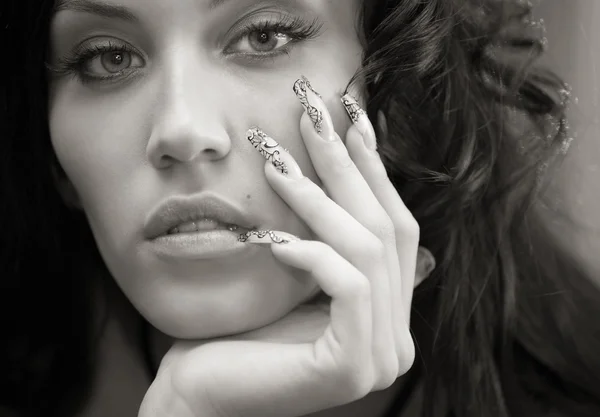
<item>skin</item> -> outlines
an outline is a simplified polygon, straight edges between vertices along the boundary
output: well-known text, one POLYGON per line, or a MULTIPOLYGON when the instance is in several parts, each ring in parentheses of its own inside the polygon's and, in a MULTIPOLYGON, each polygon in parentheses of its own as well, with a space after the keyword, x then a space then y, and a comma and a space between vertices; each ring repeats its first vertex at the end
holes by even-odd
MULTIPOLYGON (((239 56, 225 58, 222 54, 228 28, 255 9, 254 1, 233 1, 213 11, 203 2, 184 0, 173 2, 120 0, 140 21, 136 24, 68 10, 58 12, 52 22, 50 63, 55 63, 79 42, 97 36, 133 46, 141 54, 130 76, 104 83, 83 83, 76 77, 58 76, 51 80, 49 116, 52 145, 67 176, 58 186, 69 191, 87 216, 104 261, 126 300, 120 300, 115 290, 114 304, 125 306, 116 317, 132 317, 132 307, 163 334, 178 339, 163 359, 158 377, 145 395, 139 417, 167 415, 178 417, 220 415, 301 415, 359 400, 371 392, 389 388, 412 364, 415 349, 407 326, 415 276, 419 228, 390 183, 377 153, 364 147, 364 138, 374 139, 374 128, 365 116, 353 127, 340 102, 341 93, 360 63, 361 48, 354 28, 358 2, 313 0, 304 2, 267 2, 272 10, 300 14, 299 5, 323 23, 322 33, 313 40, 296 44, 290 53, 258 63, 239 56), (164 262, 148 250, 141 230, 148 213, 167 196, 212 191, 242 207, 264 228, 287 232, 303 238, 296 242, 248 251, 249 256, 188 262, 164 262), (257 124, 279 142, 282 158, 296 175, 282 176, 245 138, 246 129, 257 124), (324 114, 324 132, 319 136, 290 88, 301 73, 307 76, 324 100, 310 93, 310 99, 324 114), (316 305, 298 307, 320 288, 332 298, 331 309, 316 305), (283 382, 290 389, 278 392, 283 382)), ((103 68, 98 59, 94 68, 103 68)))
MULTIPOLYGON (((229 41, 225 33, 241 18, 256 20, 263 16, 274 16, 273 12, 247 17, 257 7, 253 1, 232 2, 210 12, 206 1, 185 0, 164 6, 165 2, 128 0, 108 3, 129 7, 141 22, 136 24, 65 10, 54 15, 51 32, 51 61, 64 57, 78 43, 97 36, 95 43, 128 43, 140 51, 143 58, 134 58, 133 65, 145 65, 132 76, 108 83, 83 84, 73 77, 56 78, 51 84, 49 123, 53 146, 88 218, 105 263, 122 290, 143 316, 164 333, 180 338, 204 338, 236 333, 261 326, 281 317, 313 293, 316 284, 296 278, 267 253, 255 252, 251 258, 218 260, 175 265, 158 260, 143 246, 142 225, 149 212, 168 196, 214 192, 244 209, 264 228, 282 230, 301 237, 310 237, 310 231, 275 193, 261 174, 263 161, 245 137, 246 129, 257 124, 292 152, 306 175, 317 182, 317 177, 296 126, 303 110, 292 90, 293 82, 303 74, 310 78, 330 106, 335 125, 344 132, 351 123, 339 101, 339 95, 359 65, 361 49, 353 25, 358 2, 312 0, 301 4, 324 24, 321 37, 295 46, 289 54, 252 64, 243 58, 231 59, 223 58, 221 45, 229 41)), ((267 10, 291 14, 282 9, 284 2, 273 2, 267 10)), ((108 74, 97 58, 92 66, 97 74, 108 74)), ((304 16, 295 8, 290 16, 304 16)))

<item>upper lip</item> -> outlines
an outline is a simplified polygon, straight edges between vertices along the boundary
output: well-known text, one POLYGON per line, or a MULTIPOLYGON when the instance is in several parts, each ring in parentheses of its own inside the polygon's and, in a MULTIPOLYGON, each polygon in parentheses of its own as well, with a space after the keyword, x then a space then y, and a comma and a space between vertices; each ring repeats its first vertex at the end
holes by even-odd
POLYGON ((249 215, 245 213, 234 205, 219 197, 212 194, 205 193, 191 196, 176 196, 168 198, 151 211, 145 222, 144 229, 144 234, 147 239, 153 239, 167 234, 169 230, 182 224, 202 219, 212 219, 224 224, 236 225, 242 228, 250 230, 255 228, 252 220, 249 215))

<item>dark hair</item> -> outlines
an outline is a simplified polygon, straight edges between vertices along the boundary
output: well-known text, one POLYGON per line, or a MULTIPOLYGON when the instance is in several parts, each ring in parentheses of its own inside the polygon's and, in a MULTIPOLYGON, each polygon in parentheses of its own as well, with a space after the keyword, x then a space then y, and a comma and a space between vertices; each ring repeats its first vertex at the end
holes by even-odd
MULTIPOLYGON (((431 417, 542 416, 553 409, 565 416, 600 415, 600 343, 599 339, 600 293, 580 269, 557 248, 545 224, 533 209, 542 174, 557 160, 566 135, 564 84, 550 73, 535 69, 531 64, 544 48, 528 20, 530 7, 514 0, 365 0, 361 19, 365 45, 363 78, 369 95, 368 111, 373 121, 380 110, 387 116, 387 139, 380 140, 380 150, 391 178, 421 225, 421 242, 435 254, 439 265, 424 287, 415 294, 413 322, 425 322, 431 331, 417 334, 419 354, 415 368, 426 380, 425 411, 431 417)), ((57 165, 50 142, 47 121, 47 81, 43 64, 53 1, 4 1, 0 13, 1 47, 9 61, 2 66, 0 125, 3 150, 0 163, 0 217, 5 223, 0 234, 0 313, 5 341, 0 352, 0 413, 12 411, 19 416, 71 416, 85 400, 93 371, 95 339, 91 281, 84 266, 99 256, 84 216, 64 206, 53 181, 57 165), (32 310, 44 313, 28 317, 32 310)))
POLYGON ((54 0, 5 1, 0 4, 0 47, 11 57, 1 65, 0 106, 0 134, 2 150, 0 157, 0 216, 3 222, 0 240, 0 324, 4 342, 0 348, 0 416, 71 416, 85 400, 92 372, 95 345, 93 332, 92 295, 89 262, 96 253, 94 241, 86 221, 81 213, 67 208, 57 192, 54 180, 57 164, 50 141, 47 119, 48 85, 44 63, 54 0))
POLYGON ((421 226, 421 243, 432 251, 440 262, 424 288, 415 293, 412 324, 421 323, 416 339, 420 354, 415 367, 425 375, 424 413, 428 416, 484 417, 489 416, 545 416, 551 412, 566 416, 600 416, 600 290, 575 262, 560 251, 537 207, 546 175, 551 173, 569 141, 565 112, 570 91, 553 73, 532 66, 545 47, 542 26, 532 20, 530 3, 511 0, 400 0, 364 2, 362 23, 365 40, 364 67, 356 78, 365 80, 369 97, 368 112, 373 121, 381 110, 387 117, 388 140, 380 140, 380 153, 397 188, 421 226))

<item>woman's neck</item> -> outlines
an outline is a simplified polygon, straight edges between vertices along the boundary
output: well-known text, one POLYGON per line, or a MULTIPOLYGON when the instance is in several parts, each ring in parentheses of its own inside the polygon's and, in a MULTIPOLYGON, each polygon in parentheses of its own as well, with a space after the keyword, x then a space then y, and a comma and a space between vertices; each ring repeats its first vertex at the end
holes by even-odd
POLYGON ((104 417, 109 415, 115 417, 136 417, 141 402, 151 382, 151 378, 144 362, 139 338, 142 320, 139 314, 110 277, 97 280, 95 307, 97 322, 101 334, 97 348, 97 352, 95 372, 92 379, 92 387, 91 394, 86 407, 78 417, 104 417))

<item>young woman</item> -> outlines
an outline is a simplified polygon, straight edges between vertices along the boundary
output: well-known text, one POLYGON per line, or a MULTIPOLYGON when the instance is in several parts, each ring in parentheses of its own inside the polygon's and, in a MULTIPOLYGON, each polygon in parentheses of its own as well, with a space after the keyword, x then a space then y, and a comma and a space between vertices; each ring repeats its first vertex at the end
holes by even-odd
POLYGON ((285 1, 133 0, 4 1, 1 24, 3 49, 1 198, 4 223, 1 247, 2 302, 1 411, 10 416, 133 416, 149 417, 318 416, 600 416, 600 290, 550 239, 549 224, 536 215, 536 196, 566 136, 566 87, 554 76, 531 66, 544 47, 538 26, 530 21, 530 5, 508 0, 285 1))

